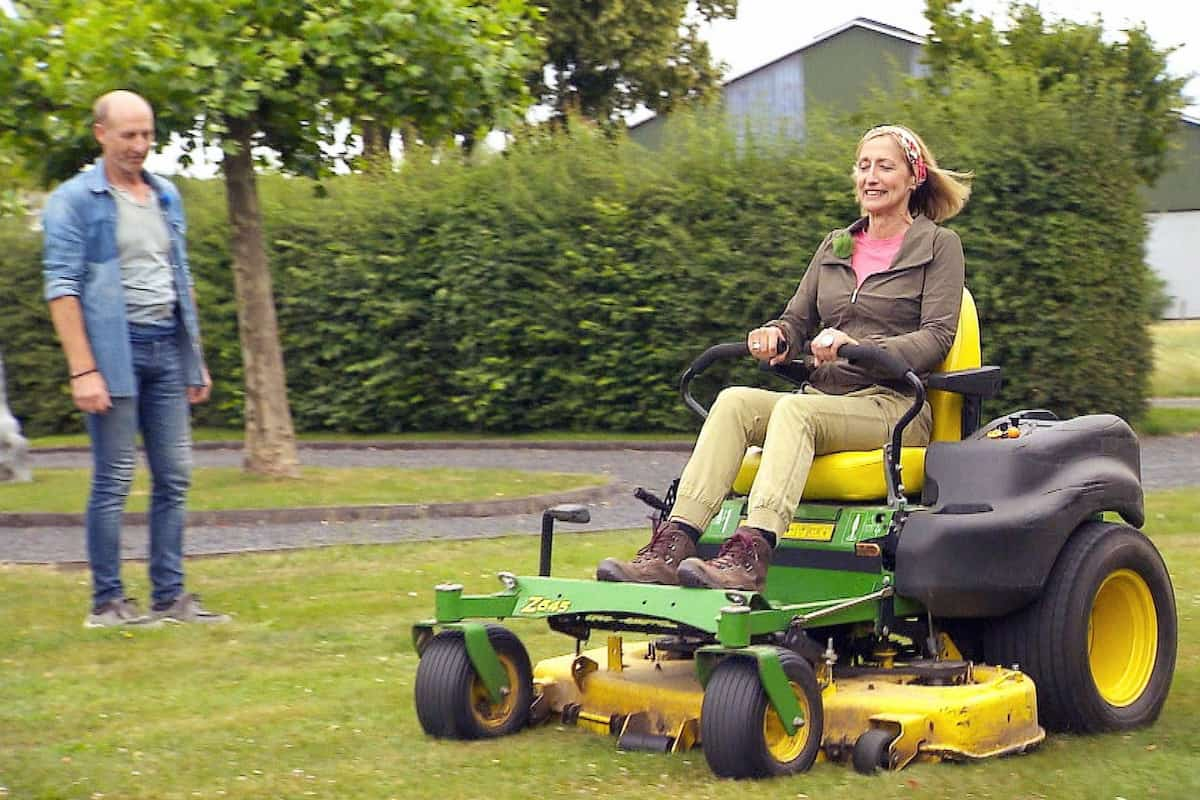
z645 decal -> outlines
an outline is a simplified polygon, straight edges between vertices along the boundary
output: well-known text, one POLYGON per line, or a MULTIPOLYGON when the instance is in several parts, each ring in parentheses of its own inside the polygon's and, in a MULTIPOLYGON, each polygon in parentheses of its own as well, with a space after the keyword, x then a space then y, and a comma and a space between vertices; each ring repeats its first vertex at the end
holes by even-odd
POLYGON ((571 601, 568 599, 553 599, 536 595, 530 597, 521 607, 518 612, 521 614, 551 614, 565 612, 571 607, 571 601))

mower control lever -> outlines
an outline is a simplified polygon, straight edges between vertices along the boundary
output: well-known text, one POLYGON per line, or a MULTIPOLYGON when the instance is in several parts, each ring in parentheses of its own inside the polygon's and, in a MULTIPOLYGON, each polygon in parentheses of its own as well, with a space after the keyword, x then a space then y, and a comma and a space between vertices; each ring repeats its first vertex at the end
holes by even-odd
POLYGON ((559 521, 577 524, 585 524, 590 522, 590 511, 587 506, 578 504, 562 504, 547 509, 543 512, 542 521, 540 547, 539 576, 549 576, 551 568, 553 533, 554 521, 559 521))
POLYGON ((898 507, 905 501, 901 477, 901 449, 904 430, 921 411, 926 401, 926 391, 923 383, 913 370, 902 358, 875 345, 861 343, 857 345, 846 344, 838 349, 838 355, 845 358, 853 364, 861 365, 878 377, 894 381, 903 381, 914 389, 914 401, 897 422, 892 432, 891 442, 884 447, 884 465, 889 504, 898 507))

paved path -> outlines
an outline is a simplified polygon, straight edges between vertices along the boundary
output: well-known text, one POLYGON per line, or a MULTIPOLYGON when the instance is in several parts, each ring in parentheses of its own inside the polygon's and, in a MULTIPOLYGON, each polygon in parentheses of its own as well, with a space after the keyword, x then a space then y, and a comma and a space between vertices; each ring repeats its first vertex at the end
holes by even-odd
MULTIPOLYGON (((560 524, 557 530, 610 530, 646 526, 649 508, 631 496, 637 485, 661 495, 672 478, 680 473, 688 453, 675 444, 672 450, 640 449, 605 450, 525 447, 504 449, 463 446, 437 450, 427 444, 418 449, 369 448, 301 449, 302 463, 338 467, 368 466, 477 468, 501 465, 511 469, 604 473, 614 482, 614 492, 608 498, 591 504, 592 522, 584 528, 560 524)), ((515 533, 536 533, 540 528, 540 513, 476 518, 432 518, 407 520, 192 526, 187 531, 186 549, 190 555, 295 548, 352 543, 377 543, 500 536, 515 533)), ((1200 485, 1200 435, 1146 438, 1142 443, 1143 481, 1147 490, 1200 485)), ((29 528, 0 528, 0 562, 65 563, 85 561, 82 533, 77 526, 29 528)), ((34 453, 34 467, 87 466, 85 453, 34 453)), ((196 463, 201 466, 235 466, 241 464, 240 450, 196 450, 196 463)), ((142 526, 128 526, 123 537, 123 557, 145 558, 147 530, 142 526)), ((637 448, 653 448, 653 444, 638 444, 637 448)))
POLYGON ((1173 408, 1193 408, 1200 407, 1200 397, 1171 397, 1167 398, 1150 398, 1149 402, 1151 406, 1173 408))
MULTIPOLYGON (((370 466, 483 468, 501 465, 511 469, 608 474, 615 487, 607 499, 590 504, 593 521, 587 526, 558 525, 555 531, 625 529, 648 525, 649 508, 631 496, 634 488, 641 486, 661 496, 670 480, 680 472, 687 457, 687 451, 652 450, 474 449, 457 447, 452 449, 301 449, 303 464, 336 467, 370 466)), ((541 515, 537 513, 478 518, 435 518, 381 521, 319 522, 188 527, 185 548, 189 555, 296 548, 351 543, 385 543, 406 541, 487 537, 540 531, 541 515)), ((64 563, 85 561, 83 537, 79 527, 0 527, 0 562, 64 563)), ((127 526, 122 537, 122 555, 126 558, 145 558, 148 535, 144 526, 127 526)), ((34 468, 86 466, 86 454, 76 453, 34 453, 34 468)), ((240 466, 240 450, 196 450, 197 466, 240 466)))

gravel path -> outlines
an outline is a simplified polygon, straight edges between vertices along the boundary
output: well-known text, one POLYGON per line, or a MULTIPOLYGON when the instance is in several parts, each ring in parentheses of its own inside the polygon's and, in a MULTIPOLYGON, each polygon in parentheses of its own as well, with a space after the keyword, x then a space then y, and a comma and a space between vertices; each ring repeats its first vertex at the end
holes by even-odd
MULTIPOLYGON (((512 449, 457 447, 445 449, 390 449, 363 447, 336 449, 301 449, 303 464, 337 467, 370 466, 479 468, 501 464, 510 469, 600 473, 610 476, 616 489, 609 499, 591 504, 592 522, 584 528, 560 524, 557 531, 622 529, 646 525, 649 508, 632 497, 633 488, 640 486, 661 495, 686 462, 687 453, 674 444, 663 450, 645 449, 653 444, 639 444, 637 449, 538 449, 527 447, 512 449)), ((190 555, 309 547, 351 543, 375 543, 484 537, 540 531, 540 513, 477 518, 430 518, 410 520, 294 523, 188 527, 186 549, 190 555)), ((1200 484, 1200 435, 1146 438, 1142 443, 1143 482, 1147 491, 1200 484)), ((85 561, 82 531, 75 527, 0 528, 0 561, 34 563, 77 563, 85 561)), ((34 468, 87 466, 86 453, 34 453, 34 468)), ((241 462, 240 450, 204 449, 195 451, 197 466, 238 466, 241 462)), ((147 537, 145 526, 128 526, 123 537, 123 557, 145 558, 147 537)))

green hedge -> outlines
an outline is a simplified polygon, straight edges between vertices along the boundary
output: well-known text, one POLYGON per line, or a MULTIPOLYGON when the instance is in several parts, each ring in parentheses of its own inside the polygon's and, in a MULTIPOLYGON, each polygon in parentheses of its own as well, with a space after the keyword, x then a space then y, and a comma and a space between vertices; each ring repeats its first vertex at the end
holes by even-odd
MULTIPOLYGON (((293 412, 298 429, 373 432, 452 430, 500 432, 551 429, 654 431, 696 427, 675 393, 679 372, 705 345, 742 337, 748 328, 779 313, 824 234, 856 216, 848 174, 855 134, 830 124, 801 145, 755 142, 740 145, 703 119, 674 123, 671 145, 655 152, 574 126, 574 133, 521 141, 507 153, 470 165, 416 155, 400 173, 327 179, 320 194, 305 180, 266 176, 260 184, 293 412)), ((1106 179, 1091 147, 1050 113, 1015 121, 1005 103, 961 115, 929 106, 909 117, 951 167, 974 168, 979 177, 969 213, 952 223, 965 240, 968 282, 980 303, 987 361, 1006 366, 1006 394, 995 407, 1046 406, 1065 414, 1104 409, 1129 416, 1139 411, 1148 366, 1141 245, 1144 229, 1134 191, 1103 183, 1102 202, 1077 196, 1079 186, 1106 179)), ((79 427, 63 383, 63 362, 41 303, 38 235, 9 223, 0 230, 0 342, 9 366, 10 401, 31 436, 79 427)), ((232 295, 223 192, 218 182, 183 182, 190 223, 189 242, 210 366, 217 384, 213 402, 198 412, 200 424, 240 425, 241 363, 232 295)), ((761 380, 751 365, 719 371, 709 390, 724 379, 761 380)))

